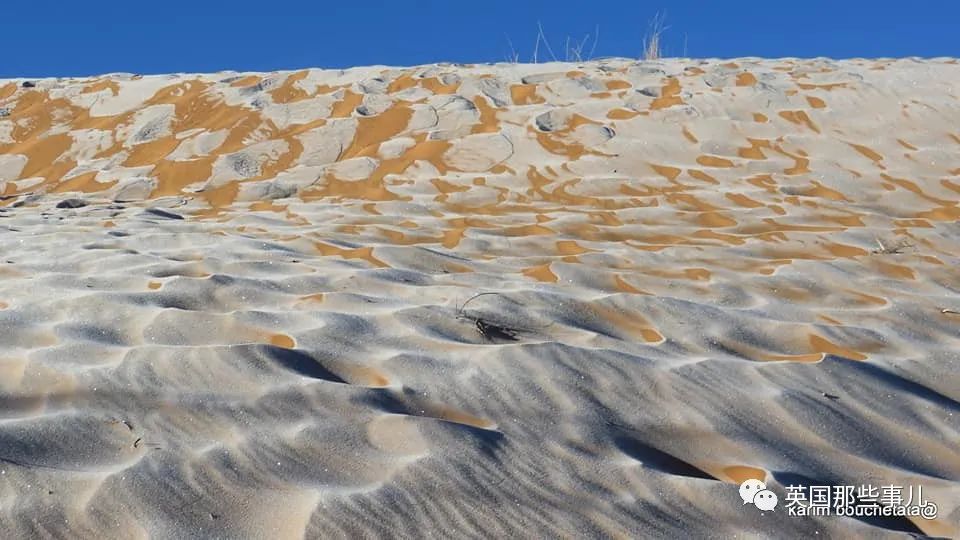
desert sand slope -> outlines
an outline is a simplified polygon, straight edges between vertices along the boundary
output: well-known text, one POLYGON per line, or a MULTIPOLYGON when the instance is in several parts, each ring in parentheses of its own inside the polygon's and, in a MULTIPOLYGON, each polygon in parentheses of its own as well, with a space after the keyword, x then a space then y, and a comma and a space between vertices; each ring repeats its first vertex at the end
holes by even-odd
POLYGON ((0 81, 0 525, 4 538, 731 537, 881 538, 920 534, 960 537, 960 65, 954 60, 777 60, 739 59, 484 66, 443 65, 327 71, 0 81), (754 476, 782 496, 787 485, 923 485, 923 496, 939 505, 938 518, 795 517, 742 505, 736 484, 754 476))

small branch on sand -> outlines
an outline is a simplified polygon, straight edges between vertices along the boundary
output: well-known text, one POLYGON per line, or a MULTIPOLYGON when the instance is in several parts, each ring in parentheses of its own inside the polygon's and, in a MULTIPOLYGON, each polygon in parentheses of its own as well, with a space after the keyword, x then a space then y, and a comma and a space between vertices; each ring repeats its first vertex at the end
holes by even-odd
POLYGON ((879 249, 871 251, 874 254, 902 254, 904 249, 914 247, 914 244, 907 239, 902 239, 895 244, 888 246, 883 243, 878 237, 874 238, 879 247, 879 249))
POLYGON ((479 297, 489 295, 497 295, 502 294, 497 292, 485 292, 483 293, 479 293, 473 296, 466 301, 465 301, 463 305, 458 308, 458 317, 462 316, 467 305, 473 300, 479 297))
POLYGON ((518 341, 516 331, 510 328, 498 325, 487 321, 479 317, 475 321, 475 325, 478 332, 486 339, 492 341, 496 339, 511 341, 518 341))
POLYGON ((501 294, 496 292, 486 292, 477 294, 468 299, 463 305, 458 308, 457 318, 464 318, 473 322, 479 334, 489 341, 499 340, 510 341, 519 341, 517 336, 518 330, 494 323, 480 316, 474 316, 466 315, 464 311, 468 303, 479 297, 487 295, 496 295, 501 294))
POLYGON ((533 333, 551 326, 557 321, 552 321, 542 326, 530 328, 518 327, 513 327, 502 324, 496 323, 489 319, 481 316, 473 316, 466 313, 466 306, 473 300, 482 296, 493 295, 497 295, 506 296, 498 292, 485 292, 476 294, 465 301, 463 305, 458 307, 457 312, 457 319, 461 318, 473 322, 478 332, 486 339, 490 341, 500 340, 503 341, 520 341, 519 334, 526 333, 533 333))

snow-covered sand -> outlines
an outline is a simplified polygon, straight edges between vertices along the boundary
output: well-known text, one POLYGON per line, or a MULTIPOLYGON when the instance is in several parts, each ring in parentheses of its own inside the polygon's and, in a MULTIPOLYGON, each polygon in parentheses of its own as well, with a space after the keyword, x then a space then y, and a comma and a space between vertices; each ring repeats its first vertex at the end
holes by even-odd
POLYGON ((0 81, 0 524, 6 538, 663 537, 881 537, 913 533, 960 536, 960 67, 955 60, 670 60, 647 62, 614 59, 580 64, 433 66, 261 73, 0 81), (936 519, 801 518, 742 505, 736 484, 754 476, 783 497, 786 485, 919 485, 940 508, 936 519))

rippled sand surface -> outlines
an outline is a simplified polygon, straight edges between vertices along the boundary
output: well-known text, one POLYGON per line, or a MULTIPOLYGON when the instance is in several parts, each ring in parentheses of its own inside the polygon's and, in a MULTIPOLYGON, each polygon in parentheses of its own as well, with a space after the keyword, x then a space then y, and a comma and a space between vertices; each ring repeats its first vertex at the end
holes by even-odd
POLYGON ((960 536, 960 67, 955 60, 734 60, 475 66, 451 65, 264 73, 0 81, 0 523, 7 538, 666 537, 894 537, 910 534, 960 536), (787 485, 919 485, 940 508, 936 519, 801 518, 741 505, 736 484, 753 476, 781 493, 787 485))

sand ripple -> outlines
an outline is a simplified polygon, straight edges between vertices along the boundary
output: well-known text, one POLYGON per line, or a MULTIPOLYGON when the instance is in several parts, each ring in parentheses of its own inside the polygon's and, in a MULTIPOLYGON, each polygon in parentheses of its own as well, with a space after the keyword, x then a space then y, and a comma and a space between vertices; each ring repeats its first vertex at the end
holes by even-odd
POLYGON ((0 192, 0 518, 9 537, 481 537, 894 536, 899 533, 960 535, 960 377, 960 258, 959 68, 954 60, 740 60, 728 61, 599 62, 582 65, 452 66, 38 81, 35 89, 0 80, 0 192), (789 484, 923 484, 925 496, 939 505, 938 519, 800 518, 744 511, 735 484, 756 476, 782 491, 789 484))

